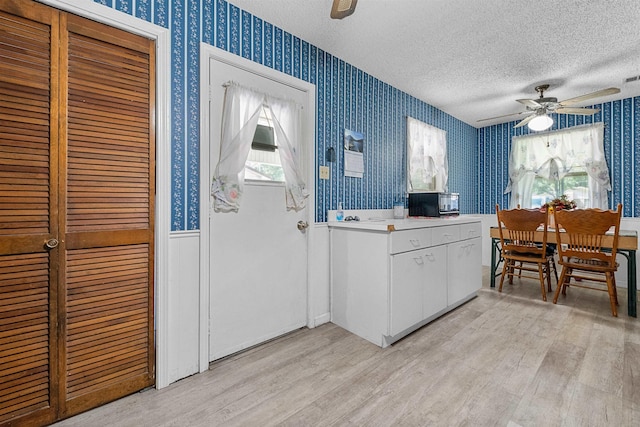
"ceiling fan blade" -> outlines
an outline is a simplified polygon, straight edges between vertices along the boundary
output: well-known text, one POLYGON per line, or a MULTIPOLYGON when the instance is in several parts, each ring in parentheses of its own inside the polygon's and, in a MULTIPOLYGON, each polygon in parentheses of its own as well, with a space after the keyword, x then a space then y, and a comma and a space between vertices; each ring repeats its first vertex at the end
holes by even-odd
POLYGON ((565 106, 574 104, 578 103, 595 98, 610 95, 616 94, 620 92, 619 88, 613 87, 601 90, 591 93, 561 101, 559 104, 561 106, 565 106))
POLYGON ((540 108, 543 106, 536 101, 532 99, 517 99, 516 101, 521 103, 528 107, 532 108, 533 109, 540 108))
POLYGON ((564 107, 560 107, 555 110, 556 113, 565 114, 587 115, 591 115, 595 114, 600 111, 600 109, 588 108, 580 108, 564 107))
POLYGON ((538 115, 532 115, 528 117, 527 117, 514 126, 514 128, 518 128, 524 126, 536 117, 538 115))
POLYGON ((333 19, 342 19, 353 14, 358 0, 333 0, 332 8, 329 16, 333 19))
POLYGON ((527 114, 531 114, 534 112, 532 111, 523 111, 525 112, 513 113, 504 115, 488 118, 477 120, 477 122, 481 122, 486 121, 503 118, 513 116, 527 114))

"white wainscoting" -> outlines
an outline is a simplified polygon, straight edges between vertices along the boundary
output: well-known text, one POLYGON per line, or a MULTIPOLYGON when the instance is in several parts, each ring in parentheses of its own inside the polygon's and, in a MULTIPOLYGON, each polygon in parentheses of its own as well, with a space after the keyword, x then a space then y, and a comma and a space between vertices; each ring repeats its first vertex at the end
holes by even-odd
POLYGON ((168 321, 167 346, 168 383, 172 383, 178 380, 199 372, 199 289, 200 283, 199 270, 200 231, 181 232, 170 232, 169 263, 168 304, 166 316, 168 321))
POLYGON ((309 288, 308 297, 309 301, 308 306, 308 327, 312 328, 330 321, 330 261, 329 238, 328 227, 326 223, 319 223, 315 224, 311 224, 309 228, 310 233, 309 237, 308 266, 308 284, 309 288))
MULTIPOLYGON (((484 266, 489 266, 491 262, 491 239, 489 235, 490 227, 497 226, 497 219, 495 214, 491 215, 477 215, 482 218, 482 230, 483 234, 482 241, 483 248, 482 257, 482 262, 484 266)), ((619 265, 618 271, 616 274, 616 283, 618 287, 627 288, 627 261, 624 255, 619 255, 617 258, 619 265)), ((634 230, 640 234, 640 218, 622 218, 621 223, 621 229, 628 230, 634 230)), ((640 258, 638 252, 636 252, 636 266, 639 266, 640 258)))

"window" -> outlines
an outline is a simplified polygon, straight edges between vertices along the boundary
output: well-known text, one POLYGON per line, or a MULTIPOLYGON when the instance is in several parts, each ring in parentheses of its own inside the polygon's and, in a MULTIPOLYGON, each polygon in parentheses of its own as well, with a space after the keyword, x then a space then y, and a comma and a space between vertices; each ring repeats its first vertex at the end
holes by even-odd
POLYGON ((279 154, 277 151, 278 146, 270 113, 263 107, 260 116, 249 154, 245 166, 245 179, 250 180, 280 182, 284 182, 285 178, 279 154))
POLYGON ((504 193, 511 193, 509 208, 515 208, 518 204, 524 208, 537 207, 554 198, 564 195, 576 201, 578 207, 608 209, 608 193, 611 189, 608 166, 605 159, 603 143, 603 123, 597 123, 573 127, 557 131, 513 137, 509 160, 509 183, 504 193))
POLYGON ((408 192, 435 191, 447 191, 448 171, 446 148, 446 132, 442 130, 407 116, 407 184, 408 192))

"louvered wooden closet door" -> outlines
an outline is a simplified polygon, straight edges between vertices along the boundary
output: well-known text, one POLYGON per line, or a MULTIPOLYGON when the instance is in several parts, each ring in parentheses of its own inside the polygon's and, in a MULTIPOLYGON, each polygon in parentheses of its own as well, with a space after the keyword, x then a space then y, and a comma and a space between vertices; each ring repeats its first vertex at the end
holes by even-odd
POLYGON ((154 153, 155 75, 154 42, 27 0, 0 0, 0 425, 45 425, 154 384, 153 276, 155 167, 154 153))
POLYGON ((11 2, 3 5, 4 10, 0 10, 0 424, 21 417, 36 424, 50 422, 55 417, 56 369, 56 313, 58 249, 46 250, 45 242, 58 236, 56 207, 57 201, 57 163, 56 150, 57 130, 55 99, 57 94, 51 86, 51 70, 57 68, 56 55, 51 53, 57 38, 57 14, 42 5, 11 2))
POLYGON ((67 136, 66 174, 62 179, 61 213, 66 220, 61 225, 65 241, 62 268, 65 273, 65 339, 63 348, 65 355, 61 372, 67 373, 63 392, 66 399, 65 414, 72 414, 154 384, 153 324, 153 216, 155 153, 152 115, 154 111, 154 44, 149 40, 71 15, 64 15, 60 20, 68 22, 68 32, 62 34, 61 52, 69 61, 61 66, 62 75, 68 74, 67 82, 63 78, 61 93, 69 93, 60 108, 67 111, 67 127, 61 133, 67 136))

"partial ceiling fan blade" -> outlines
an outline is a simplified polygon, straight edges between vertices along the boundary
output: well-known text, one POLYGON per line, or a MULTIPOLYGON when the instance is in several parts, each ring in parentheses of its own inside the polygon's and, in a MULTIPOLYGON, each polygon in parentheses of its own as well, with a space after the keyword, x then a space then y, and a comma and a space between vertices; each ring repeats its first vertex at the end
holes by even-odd
POLYGON ((587 115, 591 115, 595 114, 600 111, 600 109, 588 108, 584 108, 560 107, 555 110, 556 113, 564 114, 587 115))
POLYGON ((595 98, 605 96, 616 94, 620 92, 619 88, 613 87, 601 90, 591 93, 561 101, 559 104, 561 106, 565 106, 574 104, 578 103, 595 98))
POLYGON ((518 128, 526 125, 527 124, 537 116, 537 115, 534 114, 524 119, 514 126, 514 128, 518 128))
POLYGON ((521 103, 528 107, 532 108, 533 109, 540 108, 543 106, 536 101, 532 99, 517 99, 516 101, 521 103))
POLYGON ((357 0, 333 0, 332 8, 329 16, 333 19, 342 19, 353 14, 354 11, 357 4, 357 0))
POLYGON ((488 118, 477 120, 477 122, 481 122, 486 121, 498 119, 513 116, 527 114, 531 114, 534 112, 532 111, 523 111, 525 112, 513 113, 504 115, 488 118))

